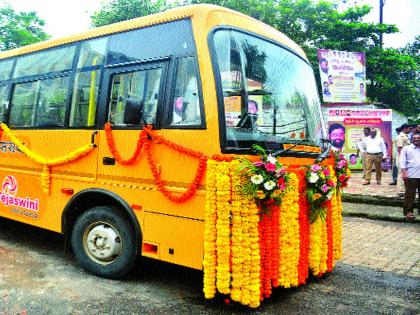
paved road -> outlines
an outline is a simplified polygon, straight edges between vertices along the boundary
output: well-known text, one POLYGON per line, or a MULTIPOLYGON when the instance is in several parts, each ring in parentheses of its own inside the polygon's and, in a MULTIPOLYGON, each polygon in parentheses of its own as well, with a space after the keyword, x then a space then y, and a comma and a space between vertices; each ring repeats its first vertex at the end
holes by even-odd
MULTIPOLYGON (((248 313, 248 309, 235 305, 224 305, 223 297, 206 303, 202 295, 202 272, 158 262, 148 261, 139 266, 139 271, 132 273, 128 279, 117 281, 102 279, 84 273, 76 264, 72 256, 62 254, 63 239, 55 234, 0 219, 0 314, 180 314, 239 314, 248 313)), ((344 257, 337 265, 333 273, 321 279, 311 279, 306 286, 290 290, 276 290, 271 298, 254 314, 418 314, 420 309, 419 246, 420 236, 419 225, 378 221, 355 218, 345 218, 343 227, 344 247, 344 257)))

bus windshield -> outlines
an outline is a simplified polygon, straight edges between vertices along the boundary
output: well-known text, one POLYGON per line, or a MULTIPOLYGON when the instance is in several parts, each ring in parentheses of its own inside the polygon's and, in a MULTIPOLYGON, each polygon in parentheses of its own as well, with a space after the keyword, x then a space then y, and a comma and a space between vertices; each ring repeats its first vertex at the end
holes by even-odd
POLYGON ((218 94, 223 96, 223 112, 226 132, 224 145, 226 150, 239 150, 248 149, 254 144, 258 144, 270 150, 282 149, 284 143, 302 143, 310 145, 318 145, 318 139, 324 137, 325 133, 316 84, 312 69, 308 63, 287 49, 268 40, 235 30, 222 29, 215 32, 213 38, 219 81, 218 87, 223 90, 218 94))

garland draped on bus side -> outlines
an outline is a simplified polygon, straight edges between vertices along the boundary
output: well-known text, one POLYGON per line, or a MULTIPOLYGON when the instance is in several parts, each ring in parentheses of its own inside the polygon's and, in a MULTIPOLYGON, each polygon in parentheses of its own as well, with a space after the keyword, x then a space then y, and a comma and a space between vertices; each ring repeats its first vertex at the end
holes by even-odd
MULTIPOLYGON (((83 146, 75 150, 64 156, 56 158, 51 159, 47 159, 37 153, 32 151, 25 146, 11 131, 5 123, 1 123, 1 129, 12 142, 29 158, 33 161, 41 165, 42 165, 41 182, 42 188, 45 194, 50 194, 51 172, 51 167, 59 165, 67 164, 75 161, 87 155, 90 151, 94 149, 94 144, 90 143, 83 146)), ((0 136, 1 139, 1 133, 0 136)))

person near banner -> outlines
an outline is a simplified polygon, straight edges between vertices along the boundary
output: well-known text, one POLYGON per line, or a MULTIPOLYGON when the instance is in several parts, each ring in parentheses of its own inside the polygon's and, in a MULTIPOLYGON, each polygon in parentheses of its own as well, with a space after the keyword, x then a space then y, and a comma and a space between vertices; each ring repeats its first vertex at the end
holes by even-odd
POLYGON ((320 59, 320 69, 326 74, 328 74, 329 68, 328 62, 325 58, 321 58, 323 59, 320 59))
POLYGON ((403 213, 409 221, 416 219, 413 212, 416 194, 416 189, 419 193, 419 199, 417 207, 418 208, 418 212, 420 215, 420 133, 413 134, 413 143, 408 146, 403 147, 401 151, 400 161, 400 165, 402 170, 402 177, 404 181, 405 185, 405 193, 403 209, 403 213))
POLYGON ((329 85, 327 81, 326 81, 324 82, 323 83, 323 95, 327 96, 331 96, 331 94, 329 90, 329 85))
POLYGON ((360 83, 360 94, 363 98, 366 94, 365 95, 366 91, 365 93, 365 87, 363 83, 360 83))
POLYGON ((370 127, 365 127, 363 131, 364 135, 365 136, 361 139, 360 140, 357 145, 358 149, 357 154, 360 155, 362 162, 362 167, 363 171, 362 178, 365 179, 366 175, 366 144, 365 140, 370 136, 371 131, 370 127))
POLYGON ((340 124, 336 123, 333 123, 329 128, 329 140, 331 141, 332 149, 333 150, 337 151, 341 151, 343 147, 345 140, 345 127, 340 124))
POLYGON ((357 163, 357 155, 353 153, 354 154, 350 154, 349 159, 350 166, 351 165, 356 165, 357 163))
POLYGON ((387 152, 386 148, 385 143, 382 137, 377 135, 377 130, 373 128, 369 137, 367 137, 365 141, 366 147, 366 173, 365 180, 362 185, 369 185, 371 180, 372 166, 375 165, 376 177, 377 184, 381 186, 382 171, 381 166, 381 162, 386 160, 387 156, 387 152))
POLYGON ((397 153, 396 162, 396 163, 398 167, 398 174, 397 185, 398 191, 397 195, 401 197, 404 195, 405 188, 404 186, 404 182, 402 178, 402 173, 400 165, 399 167, 400 159, 400 155, 403 148, 411 143, 409 136, 410 130, 410 126, 406 124, 404 124, 400 127, 400 131, 401 130, 396 138, 397 153))
POLYGON ((413 138, 414 134, 419 133, 420 133, 420 125, 412 125, 414 126, 410 126, 410 130, 409 137, 410 141, 413 142, 413 138))

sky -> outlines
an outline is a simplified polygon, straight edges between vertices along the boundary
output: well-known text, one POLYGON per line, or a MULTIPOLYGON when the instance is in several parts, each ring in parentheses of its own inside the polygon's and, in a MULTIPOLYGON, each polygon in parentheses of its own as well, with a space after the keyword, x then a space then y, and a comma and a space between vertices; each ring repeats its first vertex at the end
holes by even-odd
MULTIPOLYGON (((51 38, 57 38, 82 32, 90 28, 90 16, 96 11, 100 9, 101 5, 105 0, 0 0, 0 7, 8 3, 17 11, 35 11, 46 23, 44 30, 53 37, 51 38)), ((415 19, 415 13, 420 11, 420 0, 385 0, 384 13, 384 23, 390 24, 394 24, 400 29, 400 33, 390 35, 384 34, 384 47, 403 47, 407 43, 413 41, 414 37, 420 33, 420 19, 415 19)), ((347 4, 343 4, 339 7, 344 9, 346 5, 354 5, 355 2, 359 5, 367 4, 373 7, 372 11, 366 18, 366 22, 379 22, 379 0, 341 0, 341 2, 347 1, 347 4)))

